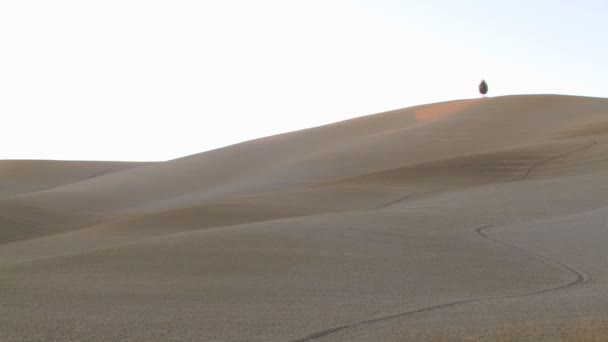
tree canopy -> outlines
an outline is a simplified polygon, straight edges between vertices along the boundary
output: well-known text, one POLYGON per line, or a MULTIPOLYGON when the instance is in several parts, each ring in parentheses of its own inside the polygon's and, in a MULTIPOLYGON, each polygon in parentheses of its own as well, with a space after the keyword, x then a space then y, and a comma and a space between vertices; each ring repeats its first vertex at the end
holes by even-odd
POLYGON ((485 80, 482 80, 480 84, 479 85, 479 91, 484 97, 487 94, 488 90, 488 86, 485 80))

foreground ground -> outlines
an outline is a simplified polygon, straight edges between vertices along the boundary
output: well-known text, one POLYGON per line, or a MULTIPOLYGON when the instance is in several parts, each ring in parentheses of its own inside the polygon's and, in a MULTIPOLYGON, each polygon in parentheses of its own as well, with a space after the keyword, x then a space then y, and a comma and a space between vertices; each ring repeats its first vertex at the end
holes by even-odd
POLYGON ((435 104, 379 114, 326 126, 253 141, 164 163, 133 163, 22 161, 0 161, 0 341, 118 341, 449 341, 458 340, 602 341, 608 338, 608 100, 565 96, 512 96, 435 104))

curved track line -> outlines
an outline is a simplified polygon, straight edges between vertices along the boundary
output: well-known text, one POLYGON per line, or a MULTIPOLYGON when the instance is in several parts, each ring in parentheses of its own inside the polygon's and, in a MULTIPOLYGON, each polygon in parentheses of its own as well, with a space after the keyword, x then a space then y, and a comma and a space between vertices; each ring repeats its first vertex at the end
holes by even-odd
POLYGON ((398 203, 406 200, 412 197, 418 193, 412 193, 408 195, 400 198, 398 199, 385 204, 383 204, 372 209, 373 210, 383 209, 398 203))
POLYGON ((416 314, 423 313, 467 303, 478 302, 488 300, 512 298, 523 297, 562 289, 582 284, 587 282, 591 279, 586 273, 566 264, 551 258, 529 251, 525 249, 491 237, 483 231, 496 226, 494 225, 487 225, 473 229, 481 237, 514 249, 549 263, 553 263, 574 276, 573 279, 564 284, 532 291, 517 294, 479 297, 460 300, 441 304, 391 315, 361 321, 334 327, 323 330, 298 339, 293 340, 290 342, 306 342, 315 340, 338 332, 346 329, 362 325, 375 323, 416 314))
POLYGON ((495 226, 486 226, 475 229, 475 232, 485 238, 508 247, 512 248, 546 262, 555 264, 567 272, 572 274, 574 277, 570 282, 554 287, 539 290, 524 294, 525 295, 530 295, 553 291, 572 286, 588 282, 591 278, 586 273, 571 266, 549 257, 527 250, 523 248, 503 241, 492 237, 486 234, 484 231, 495 226))
MULTIPOLYGON (((326 329, 312 334, 300 339, 293 340, 292 342, 306 342, 330 335, 349 328, 361 325, 374 323, 424 312, 427 312, 451 306, 485 300, 521 297, 559 290, 565 288, 585 283, 591 280, 589 276, 573 267, 554 259, 529 251, 525 249, 491 237, 484 232, 484 230, 494 227, 492 224, 474 229, 475 232, 484 238, 517 250, 546 262, 555 264, 565 271, 574 275, 573 279, 567 283, 552 287, 519 294, 496 296, 474 298, 451 302, 415 310, 404 312, 398 314, 371 319, 326 329)), ((563 158, 590 148, 598 143, 593 139, 591 143, 583 147, 552 157, 544 159, 530 166, 519 180, 525 180, 538 167, 546 163, 563 158)), ((417 194, 413 193, 406 196, 374 208, 377 209, 382 209, 406 200, 417 194)))
MULTIPOLYGON (((557 156, 550 157, 542 160, 531 165, 519 179, 524 180, 531 175, 532 172, 538 167, 546 163, 563 158, 576 153, 583 151, 592 147, 598 144, 597 140, 592 139, 591 143, 581 148, 564 153, 557 156)), ((418 193, 413 193, 406 196, 374 208, 372 209, 374 210, 386 208, 393 205, 411 198, 418 193)))
POLYGON ((597 141, 593 139, 591 143, 581 148, 571 151, 564 153, 560 155, 544 159, 540 161, 535 163, 527 169, 520 179, 520 180, 524 180, 538 167, 548 162, 560 159, 575 153, 583 151, 592 147, 596 145, 597 141))

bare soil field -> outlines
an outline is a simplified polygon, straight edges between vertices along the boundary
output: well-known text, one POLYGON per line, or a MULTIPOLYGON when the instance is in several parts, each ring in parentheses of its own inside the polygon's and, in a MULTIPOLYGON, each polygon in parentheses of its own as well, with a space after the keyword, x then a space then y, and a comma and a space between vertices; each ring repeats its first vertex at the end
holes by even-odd
POLYGON ((320 127, 255 140, 166 162, 150 163, 35 161, 0 161, 0 341, 539 341, 608 341, 608 99, 550 95, 529 95, 466 100, 426 105, 372 115, 320 127))

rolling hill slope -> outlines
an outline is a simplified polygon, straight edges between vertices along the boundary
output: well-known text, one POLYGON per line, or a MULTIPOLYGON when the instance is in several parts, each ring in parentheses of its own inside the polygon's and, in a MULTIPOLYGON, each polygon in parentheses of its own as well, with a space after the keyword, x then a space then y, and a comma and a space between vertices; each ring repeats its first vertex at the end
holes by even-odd
POLYGON ((507 327, 505 334, 522 331, 527 322, 535 322, 523 339, 554 338, 556 331, 565 334, 584 324, 596 332, 608 317, 607 307, 596 304, 607 299, 605 261, 608 255, 599 241, 608 241, 604 218, 608 215, 608 99, 550 95, 528 95, 456 101, 408 108, 260 139, 161 163, 136 164, 0 161, 0 311, 0 340, 84 339, 89 340, 323 341, 344 340, 417 340, 445 334, 486 339, 500 327, 507 327))

